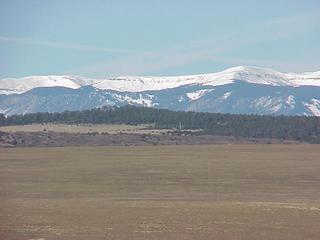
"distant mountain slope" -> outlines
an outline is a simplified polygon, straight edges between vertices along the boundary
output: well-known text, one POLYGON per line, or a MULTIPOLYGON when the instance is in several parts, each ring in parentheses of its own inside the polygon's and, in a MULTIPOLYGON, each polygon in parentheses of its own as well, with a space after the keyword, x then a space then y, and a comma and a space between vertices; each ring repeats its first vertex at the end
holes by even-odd
POLYGON ((113 79, 99 80, 75 77, 58 76, 29 77, 18 79, 0 79, 0 112, 7 115, 37 112, 60 112, 66 110, 80 110, 101 107, 106 105, 115 106, 130 105, 164 108, 173 110, 218 112, 227 113, 288 115, 311 115, 320 116, 320 72, 298 74, 277 72, 273 70, 253 67, 236 67, 217 73, 187 76, 167 77, 121 77, 113 79))

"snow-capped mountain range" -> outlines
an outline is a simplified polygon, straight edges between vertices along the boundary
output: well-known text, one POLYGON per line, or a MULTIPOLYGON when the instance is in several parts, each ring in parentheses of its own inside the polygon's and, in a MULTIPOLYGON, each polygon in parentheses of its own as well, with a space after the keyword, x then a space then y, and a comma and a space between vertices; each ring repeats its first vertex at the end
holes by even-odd
POLYGON ((228 113, 290 115, 313 115, 320 116, 320 72, 294 73, 283 73, 269 69, 254 67, 244 67, 240 66, 231 68, 221 72, 196 75, 160 77, 144 77, 126 76, 109 79, 94 79, 71 76, 35 76, 19 78, 10 78, 0 79, 0 112, 7 115, 46 111, 51 112, 69 110, 80 110, 108 105, 117 106, 129 104, 151 107, 167 108, 174 110, 219 112, 228 113))

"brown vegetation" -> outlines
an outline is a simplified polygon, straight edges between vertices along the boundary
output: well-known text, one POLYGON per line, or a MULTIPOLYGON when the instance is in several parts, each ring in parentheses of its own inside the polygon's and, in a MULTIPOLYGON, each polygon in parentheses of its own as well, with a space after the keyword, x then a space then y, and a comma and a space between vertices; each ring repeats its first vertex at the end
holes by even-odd
POLYGON ((320 149, 318 145, 220 145, 218 146, 154 146, 120 147, 42 148, 32 148, 0 149, 0 184, 1 188, 0 203, 0 238, 13 240, 24 239, 134 239, 270 239, 285 240, 320 239, 320 163, 319 159, 320 149))

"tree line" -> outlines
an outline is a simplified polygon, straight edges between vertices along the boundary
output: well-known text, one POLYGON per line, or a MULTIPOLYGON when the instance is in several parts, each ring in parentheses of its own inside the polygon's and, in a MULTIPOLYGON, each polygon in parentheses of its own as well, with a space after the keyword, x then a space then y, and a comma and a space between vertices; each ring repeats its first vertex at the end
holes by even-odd
POLYGON ((122 107, 106 107, 95 109, 80 111, 67 111, 60 113, 30 113, 32 114, 5 116, 0 113, 0 126, 9 125, 21 125, 39 123, 58 123, 77 124, 84 123, 99 124, 103 123, 110 124, 129 124, 133 125, 142 124, 153 124, 157 128, 169 128, 178 129, 181 124, 183 130, 192 129, 201 129, 204 130, 196 134, 208 134, 226 136, 235 136, 251 138, 273 138, 287 140, 293 140, 304 141, 312 143, 320 143, 320 117, 293 116, 248 115, 194 112, 177 112, 164 109, 160 109, 129 106, 122 107))

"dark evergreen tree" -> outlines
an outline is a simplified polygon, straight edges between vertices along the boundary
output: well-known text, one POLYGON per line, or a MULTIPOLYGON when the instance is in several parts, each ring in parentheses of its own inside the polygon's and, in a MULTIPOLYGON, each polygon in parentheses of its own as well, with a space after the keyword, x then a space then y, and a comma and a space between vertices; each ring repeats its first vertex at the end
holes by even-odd
POLYGON ((176 112, 163 109, 159 109, 128 106, 122 107, 105 107, 100 109, 96 109, 80 111, 66 111, 62 113, 38 113, 22 115, 15 115, 6 117, 0 113, 0 125, 18 125, 38 123, 62 123, 73 124, 86 123, 99 124, 103 123, 112 124, 154 124, 156 128, 179 128, 180 121, 184 129, 203 129, 197 134, 207 134, 229 136, 237 136, 251 138, 272 138, 305 141, 315 143, 320 143, 320 117, 294 116, 272 116, 228 114, 187 112, 176 112))

